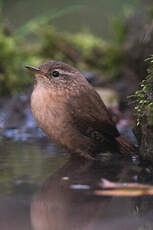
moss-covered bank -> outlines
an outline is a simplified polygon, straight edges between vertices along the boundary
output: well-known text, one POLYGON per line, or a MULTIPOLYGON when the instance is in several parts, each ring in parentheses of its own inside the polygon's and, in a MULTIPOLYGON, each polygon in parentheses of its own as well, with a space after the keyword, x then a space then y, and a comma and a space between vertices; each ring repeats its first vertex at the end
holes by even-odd
POLYGON ((136 92, 136 107, 135 107, 137 114, 137 124, 139 128, 139 132, 138 135, 140 143, 140 153, 142 157, 143 158, 152 162, 153 164, 153 56, 146 61, 150 61, 150 65, 148 69, 148 74, 146 78, 142 81, 140 90, 136 92))

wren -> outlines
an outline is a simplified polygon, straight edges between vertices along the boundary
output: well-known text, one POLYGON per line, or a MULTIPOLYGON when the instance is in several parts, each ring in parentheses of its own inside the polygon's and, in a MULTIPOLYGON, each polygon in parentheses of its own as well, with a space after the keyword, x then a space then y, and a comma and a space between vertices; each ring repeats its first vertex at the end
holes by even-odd
POLYGON ((59 61, 51 61, 41 65, 37 68, 29 66, 24 66, 28 69, 34 72, 36 80, 35 83, 31 98, 31 107, 32 113, 38 125, 44 132, 47 136, 66 149, 73 155, 77 155, 82 156, 88 159, 94 159, 98 153, 109 151, 114 152, 126 152, 128 153, 134 149, 130 143, 120 135, 113 122, 111 116, 102 100, 93 87, 88 82, 82 74, 75 68, 69 65, 59 61))

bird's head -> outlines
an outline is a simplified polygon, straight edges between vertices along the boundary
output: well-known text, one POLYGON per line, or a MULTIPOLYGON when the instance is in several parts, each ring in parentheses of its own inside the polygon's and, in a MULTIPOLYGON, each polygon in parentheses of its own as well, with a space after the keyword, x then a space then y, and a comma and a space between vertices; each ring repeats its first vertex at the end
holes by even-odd
POLYGON ((39 66, 38 68, 30 66, 25 66, 27 69, 35 73, 36 80, 37 84, 40 84, 46 87, 48 87, 52 89, 52 90, 61 89, 71 89, 79 88, 82 84, 83 82, 83 86, 87 82, 85 78, 78 70, 71 66, 65 63, 58 61, 51 61, 49 62, 48 62, 39 66))

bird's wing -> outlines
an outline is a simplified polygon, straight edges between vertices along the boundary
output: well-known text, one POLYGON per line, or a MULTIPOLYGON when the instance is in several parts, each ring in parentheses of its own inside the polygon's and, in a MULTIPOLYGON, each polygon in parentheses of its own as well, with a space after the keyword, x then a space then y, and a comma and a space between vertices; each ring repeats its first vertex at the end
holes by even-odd
POLYGON ((69 108, 70 111, 71 109, 71 114, 73 118, 73 122, 76 127, 85 135, 88 135, 88 133, 97 132, 102 135, 110 137, 115 137, 113 138, 120 136, 120 135, 113 122, 111 118, 111 116, 103 102, 100 97, 95 90, 91 90, 90 89, 88 94, 87 91, 79 93, 79 94, 72 95, 68 104, 69 108))

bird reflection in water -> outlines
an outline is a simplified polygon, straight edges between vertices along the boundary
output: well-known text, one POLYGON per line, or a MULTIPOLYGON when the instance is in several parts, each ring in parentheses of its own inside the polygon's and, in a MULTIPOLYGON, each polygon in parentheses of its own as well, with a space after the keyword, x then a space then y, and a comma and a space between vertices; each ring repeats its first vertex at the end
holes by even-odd
POLYGON ((128 180, 135 174, 137 170, 131 170, 132 165, 130 161, 119 159, 115 155, 115 159, 107 160, 103 162, 99 161, 88 161, 78 158, 69 159, 63 167, 57 171, 54 175, 49 177, 42 186, 39 192, 35 195, 31 205, 31 219, 34 230, 100 230, 98 229, 109 230, 123 230, 138 229, 143 223, 143 219, 140 219, 135 213, 136 208, 135 199, 130 197, 122 198, 124 197, 119 198, 104 196, 95 196, 93 191, 98 188, 100 179, 102 177, 112 181, 124 180, 128 180))

